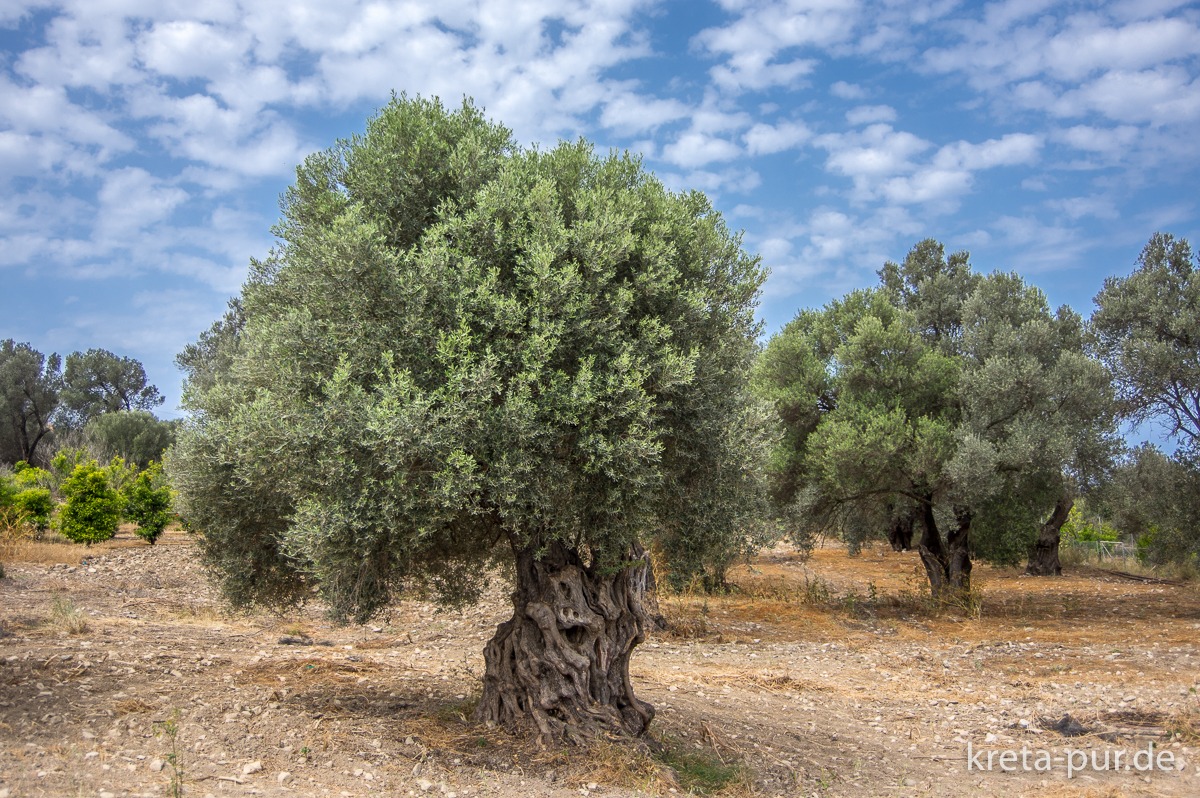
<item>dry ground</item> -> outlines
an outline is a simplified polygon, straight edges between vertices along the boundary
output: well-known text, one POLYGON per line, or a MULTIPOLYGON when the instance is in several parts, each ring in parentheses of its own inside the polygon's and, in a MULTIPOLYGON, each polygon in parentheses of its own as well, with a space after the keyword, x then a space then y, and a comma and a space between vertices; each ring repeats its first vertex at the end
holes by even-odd
MULTIPOLYGON (((1029 579, 1011 571, 978 567, 979 603, 961 613, 933 612, 924 605, 916 556, 875 550, 853 560, 836 548, 819 549, 807 564, 781 546, 734 573, 741 592, 718 598, 687 596, 663 599, 673 630, 654 635, 633 660, 636 688, 659 709, 653 728, 675 758, 694 750, 700 763, 741 765, 725 792, 748 795, 897 796, 917 795, 1200 796, 1198 737, 1200 722, 1200 596, 1195 585, 1140 583, 1087 568, 1058 579, 1029 579), (1130 757, 1151 745, 1174 756, 1175 769, 1149 771, 1082 768, 1067 777, 1066 758, 1051 762, 1051 770, 1004 772, 977 752, 1013 750, 1068 758, 1067 749, 1130 757)), ((26 546, 0 582, 0 796, 315 796, 672 794, 691 784, 648 759, 615 747, 590 754, 540 750, 463 721, 477 688, 483 643, 506 613, 501 585, 479 607, 453 613, 410 599, 369 627, 333 627, 313 611, 288 615, 228 616, 206 584, 187 536, 171 532, 154 548, 124 534, 102 547, 26 546)))

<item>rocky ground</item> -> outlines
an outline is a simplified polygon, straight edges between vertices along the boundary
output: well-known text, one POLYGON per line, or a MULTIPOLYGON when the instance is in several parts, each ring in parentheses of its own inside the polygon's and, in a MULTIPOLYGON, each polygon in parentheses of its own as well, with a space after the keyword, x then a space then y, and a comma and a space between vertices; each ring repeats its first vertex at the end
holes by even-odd
POLYGON ((673 628, 653 637, 634 658, 635 689, 658 709, 653 731, 680 772, 615 746, 584 753, 543 750, 466 722, 482 666, 481 646, 507 611, 499 584, 484 604, 462 612, 443 612, 423 601, 407 600, 369 627, 334 627, 313 611, 288 615, 229 616, 209 589, 187 536, 174 532, 153 548, 131 539, 8 563, 0 588, 0 798, 35 796, 465 796, 667 795, 692 789, 691 765, 728 766, 725 793, 749 795, 1006 795, 1184 796, 1199 794, 1200 680, 1200 600, 1195 585, 1140 582, 1091 568, 1060 579, 1028 579, 1013 572, 979 567, 980 602, 961 613, 932 613, 922 601, 915 555, 876 551, 851 560, 837 548, 820 549, 807 564, 786 548, 775 549, 734 575, 742 591, 725 597, 682 596, 662 601, 673 628), (1153 743, 1153 769, 1140 769, 1153 743))

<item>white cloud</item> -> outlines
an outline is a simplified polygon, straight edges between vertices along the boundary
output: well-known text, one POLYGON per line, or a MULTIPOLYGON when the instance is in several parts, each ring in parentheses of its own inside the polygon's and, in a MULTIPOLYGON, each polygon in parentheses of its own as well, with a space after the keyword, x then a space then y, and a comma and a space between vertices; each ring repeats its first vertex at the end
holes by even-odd
POLYGON ((847 41, 854 30, 859 13, 855 3, 841 0, 789 0, 783 3, 753 2, 722 5, 740 15, 728 25, 706 29, 695 37, 694 43, 705 52, 726 58, 710 71, 714 84, 733 93, 746 90, 760 91, 775 86, 794 86, 799 79, 811 73, 816 63, 812 59, 783 56, 786 51, 807 47, 824 48, 847 41))
POLYGON ((826 164, 831 171, 859 180, 891 175, 913 169, 913 158, 930 147, 931 143, 907 132, 894 130, 889 124, 875 124, 861 131, 839 135, 824 135, 816 138, 815 143, 831 152, 826 164))
MULTIPOLYGON (((912 175, 892 178, 884 182, 880 188, 881 195, 893 204, 915 204, 937 202, 944 202, 967 192, 972 184, 972 175, 968 170, 929 168, 920 170, 912 175)), ((948 205, 945 210, 952 210, 954 206, 948 205)))
POLYGON ((1049 41, 1044 53, 1045 70, 1048 74, 1061 81, 1078 81, 1096 72, 1123 71, 1137 71, 1200 53, 1200 28, 1182 19, 1166 18, 1133 23, 1120 27, 1097 26, 1085 24, 1073 25, 1049 41))
POLYGON ((154 120, 146 130, 179 157, 247 176, 287 175, 303 157, 316 148, 302 143, 292 124, 270 112, 254 113, 250 110, 224 107, 208 95, 196 94, 179 98, 148 92, 137 97, 132 104, 133 111, 154 120))
POLYGON ((144 64, 158 74, 178 79, 214 77, 239 70, 250 40, 245 31, 233 30, 191 20, 171 20, 157 23, 139 37, 137 49, 144 64))
POLYGON ((741 155, 741 148, 735 143, 729 140, 693 130, 683 133, 678 139, 664 147, 662 158, 672 164, 689 169, 704 166, 711 163, 731 160, 741 155))
POLYGON ((758 123, 751 127, 744 135, 747 150, 750 155, 763 155, 772 154, 797 147, 811 139, 813 133, 803 122, 788 121, 773 125, 758 123))
POLYGON ((882 122, 892 122, 896 120, 897 116, 895 109, 886 105, 872 105, 868 106, 859 106, 847 111, 845 118, 852 126, 882 122))
POLYGON ((97 236, 100 240, 128 245, 133 243, 130 239, 140 231, 168 218, 173 211, 189 197, 182 189, 164 184, 162 180, 139 168, 130 167, 108 173, 98 194, 99 210, 95 226, 97 236))
POLYGON ((621 91, 605 101, 600 120, 602 125, 626 134, 634 134, 652 130, 664 124, 687 117, 690 109, 682 102, 674 99, 662 99, 638 94, 632 91, 621 91))
POLYGON ((865 89, 859 85, 839 80, 830 85, 830 93, 834 96, 842 99, 855 100, 866 99, 867 93, 865 89))
POLYGON ((952 143, 941 148, 933 159, 933 165, 942 168, 959 168, 971 171, 1030 163, 1035 160, 1042 145, 1042 137, 1029 134, 1010 134, 998 139, 991 139, 978 144, 962 141, 952 143))
POLYGON ((853 197, 859 201, 880 199, 895 205, 934 203, 942 213, 954 210, 956 198, 971 190, 974 172, 997 167, 1030 164, 1036 159, 1042 145, 1041 137, 1028 134, 1012 134, 978 143, 959 141, 942 146, 926 162, 919 157, 933 146, 931 142, 884 124, 875 124, 859 132, 819 136, 814 141, 830 152, 826 165, 828 170, 851 178, 854 185, 853 197))
POLYGON ((1134 144, 1141 132, 1135 127, 1130 125, 1119 125, 1108 129, 1089 125, 1077 125, 1053 133, 1052 138, 1075 149, 1118 157, 1123 156, 1134 144))
POLYGON ((1153 125, 1188 124, 1200 118, 1200 78, 1194 77, 1185 69, 1177 67, 1162 67, 1138 72, 1111 71, 1091 82, 1064 93, 1053 101, 1047 110, 1059 116, 1081 116, 1095 111, 1117 122, 1145 122, 1153 125))
POLYGON ((0 123, 7 127, 9 151, 36 152, 48 168, 66 167, 72 171, 91 173, 102 163, 117 154, 129 151, 135 145, 132 138, 114 127, 98 113, 79 106, 70 100, 65 89, 51 86, 20 86, 0 75, 0 123))
POLYGON ((1106 220, 1114 220, 1120 217, 1115 204, 1110 198, 1097 196, 1088 196, 1086 197, 1069 197, 1048 201, 1047 206, 1063 213, 1071 219, 1075 221, 1088 216, 1106 220))

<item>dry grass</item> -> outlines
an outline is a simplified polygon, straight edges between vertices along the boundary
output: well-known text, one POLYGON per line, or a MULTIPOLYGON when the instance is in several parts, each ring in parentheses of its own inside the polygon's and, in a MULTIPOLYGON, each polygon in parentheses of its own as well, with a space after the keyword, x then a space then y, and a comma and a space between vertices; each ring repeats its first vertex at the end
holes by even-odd
POLYGON ((0 563, 16 561, 20 559, 20 552, 34 538, 34 530, 27 522, 29 513, 14 507, 2 507, 0 511, 0 563))
POLYGON ((113 710, 117 716, 122 716, 132 714, 141 714, 156 711, 158 707, 139 698, 119 700, 113 706, 113 710))
POLYGON ((52 601, 50 621, 52 625, 70 634, 74 635, 86 633, 90 627, 86 615, 69 599, 63 596, 58 596, 52 601))
POLYGON ((381 672, 383 667, 369 660, 357 662, 310 657, 295 659, 271 659, 247 666, 238 677, 240 682, 267 685, 278 685, 281 678, 302 682, 307 689, 321 685, 340 685, 348 681, 357 682, 360 678, 381 672))
POLYGON ((126 524, 120 528, 117 535, 111 540, 86 546, 74 543, 55 531, 48 530, 37 536, 35 530, 23 523, 11 524, 12 517, 8 509, 0 509, 0 562, 43 565, 66 564, 79 564, 83 557, 94 556, 116 550, 148 545, 136 536, 134 525, 126 524))

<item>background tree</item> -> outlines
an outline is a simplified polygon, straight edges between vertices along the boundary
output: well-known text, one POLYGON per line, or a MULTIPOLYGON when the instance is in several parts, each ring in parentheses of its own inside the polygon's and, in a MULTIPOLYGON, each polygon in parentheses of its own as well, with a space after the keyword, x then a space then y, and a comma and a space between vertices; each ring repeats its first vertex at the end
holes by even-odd
POLYGON ((63 376, 62 402, 64 418, 71 427, 81 430, 93 419, 105 413, 139 410, 147 411, 163 403, 164 399, 154 385, 149 385, 143 365, 135 359, 116 355, 108 350, 92 348, 85 352, 76 352, 67 356, 63 376))
POLYGON ((1090 322, 1099 356, 1112 373, 1125 416, 1133 421, 1162 420, 1170 426, 1170 433, 1189 446, 1200 444, 1200 275, 1188 240, 1157 232, 1139 255, 1138 268, 1126 278, 1108 277, 1095 300, 1097 307, 1090 322))
POLYGON ((887 264, 881 272, 881 290, 855 293, 820 312, 805 311, 767 345, 756 375, 756 386, 776 407, 788 432, 775 460, 777 499, 800 502, 814 523, 837 526, 854 541, 886 532, 893 539, 901 537, 908 519, 914 516, 920 554, 934 594, 956 593, 969 588, 972 551, 1006 564, 1027 554, 1040 519, 1049 516, 1062 492, 1063 474, 1111 440, 1106 426, 1107 380, 1102 368, 1083 353, 1082 321, 1065 307, 1052 315, 1042 294, 1012 274, 974 275, 964 252, 946 258, 941 245, 927 240, 915 246, 903 264, 887 264))
POLYGON ((0 434, 0 455, 4 462, 11 464, 21 460, 34 464, 41 463, 46 441, 53 431, 52 418, 59 404, 59 395, 61 387, 60 360, 56 353, 46 357, 26 343, 17 343, 10 339, 0 342, 0 410, 3 414, 4 427, 0 434))
POLYGON ((1115 525, 1142 540, 1154 559, 1194 561, 1200 551, 1200 503, 1196 498, 1200 480, 1200 279, 1199 262, 1188 241, 1165 233, 1154 233, 1138 258, 1138 266, 1127 278, 1109 277, 1095 299, 1096 309, 1090 322, 1096 351, 1111 373, 1119 395, 1121 416, 1132 422, 1162 422, 1181 448, 1170 458, 1150 446, 1134 450, 1115 477, 1115 493, 1123 498, 1108 503, 1116 515, 1115 525))
POLYGON ((1111 477, 1096 493, 1096 509, 1126 538, 1136 543, 1138 558, 1152 565, 1174 564, 1190 567, 1192 574, 1200 563, 1200 503, 1196 498, 1200 493, 1200 469, 1185 458, 1168 456, 1152 444, 1143 444, 1131 450, 1113 471, 1111 477))
POLYGON ((763 273, 701 194, 670 194, 631 157, 597 158, 586 143, 562 144, 547 152, 523 151, 468 103, 449 113, 436 101, 398 98, 369 122, 366 134, 306 159, 284 201, 278 249, 253 267, 238 310, 180 359, 189 370, 184 402, 192 413, 168 462, 182 514, 203 534, 203 550, 227 594, 236 603, 300 601, 315 583, 335 614, 364 620, 408 586, 425 584, 446 603, 474 601, 497 558, 515 566, 514 613, 485 648, 485 675, 477 718, 558 740, 643 733, 653 710, 632 693, 628 658, 645 633, 646 545, 685 529, 690 543, 733 534, 755 498, 739 469, 755 467, 745 387, 759 329, 752 315, 763 273), (684 504, 704 490, 728 501, 684 504))
POLYGON ((161 461, 164 451, 174 442, 176 422, 159 420, 152 413, 142 410, 107 412, 90 419, 83 431, 83 437, 87 445, 100 459, 109 460, 114 457, 119 457, 144 469, 153 461, 161 461))

